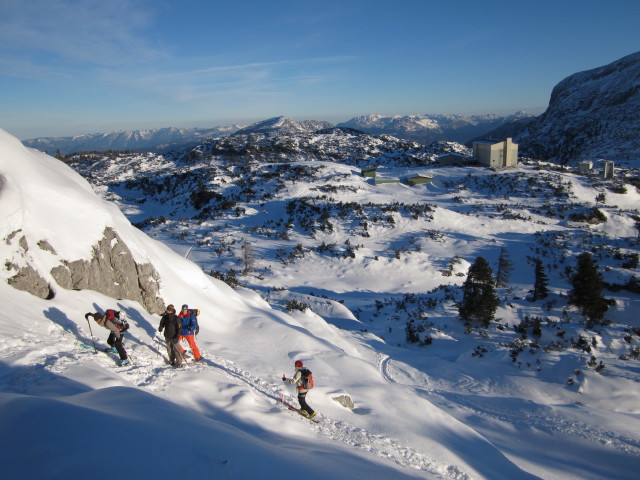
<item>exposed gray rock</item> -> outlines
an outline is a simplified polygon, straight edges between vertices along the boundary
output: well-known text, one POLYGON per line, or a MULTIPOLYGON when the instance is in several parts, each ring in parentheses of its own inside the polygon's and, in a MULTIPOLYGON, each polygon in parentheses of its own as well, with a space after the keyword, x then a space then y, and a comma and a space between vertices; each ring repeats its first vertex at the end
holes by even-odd
POLYGON ((164 309, 164 300, 158 296, 159 288, 158 282, 159 276, 151 264, 136 264, 128 247, 112 228, 107 227, 104 232, 104 237, 94 248, 92 260, 83 260, 67 261, 51 270, 51 274, 58 284, 65 289, 90 289, 118 299, 125 299, 137 301, 143 305, 150 313, 162 313, 164 309))
POLYGON ((331 398, 337 402, 344 407, 349 409, 353 409, 354 408, 354 404, 350 396, 345 394, 331 398))
POLYGON ((24 235, 20 238, 19 243, 20 248, 26 252, 28 251, 28 243, 26 238, 24 235))
POLYGON ((47 281, 41 277, 35 269, 29 265, 25 267, 20 268, 17 274, 10 278, 9 277, 8 284, 19 290, 24 291, 43 299, 51 299, 54 297, 54 293, 47 281))
POLYGON ((8 235, 5 239, 5 243, 8 245, 10 245, 13 239, 16 235, 22 231, 20 228, 19 230, 17 230, 8 235))
POLYGON ((38 243, 38 247, 43 250, 51 253, 55 255, 57 255, 56 251, 55 250, 50 244, 47 240, 40 240, 38 243))

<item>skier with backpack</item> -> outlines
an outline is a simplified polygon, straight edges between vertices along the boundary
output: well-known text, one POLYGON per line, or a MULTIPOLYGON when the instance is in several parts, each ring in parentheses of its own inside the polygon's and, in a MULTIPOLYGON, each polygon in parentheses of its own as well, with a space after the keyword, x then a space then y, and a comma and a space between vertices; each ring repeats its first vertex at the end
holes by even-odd
MULTIPOLYGON (((181 320, 181 333, 180 340, 186 339, 193 353, 195 362, 202 360, 202 357, 195 341, 195 336, 199 331, 198 321, 196 315, 197 309, 196 311, 188 309, 188 305, 184 304, 181 309, 181 311, 178 315, 181 320)), ((179 344, 180 352, 182 356, 186 358, 185 349, 179 344)))
POLYGON ((85 314, 85 320, 91 315, 99 325, 110 330, 111 332, 108 337, 107 342, 110 348, 106 349, 105 351, 117 352, 120 358, 119 365, 122 366, 129 365, 130 361, 123 346, 123 335, 129 327, 128 323, 124 318, 120 319, 120 312, 111 309, 107 309, 104 314, 98 312, 92 313, 90 312, 85 314))
POLYGON ((166 309, 165 313, 161 318, 161 319, 158 331, 162 333, 164 329, 164 335, 170 364, 175 367, 178 368, 182 367, 182 356, 180 352, 179 342, 181 330, 181 322, 179 317, 175 313, 175 309, 173 305, 169 304, 166 309))
POLYGON ((313 388, 313 377, 311 371, 307 368, 303 367, 303 361, 297 360, 294 364, 296 371, 292 378, 288 378, 283 374, 282 378, 283 382, 296 385, 298 393, 298 401, 300 405, 300 413, 312 419, 316 416, 316 412, 310 407, 306 401, 306 396, 309 390, 313 388))

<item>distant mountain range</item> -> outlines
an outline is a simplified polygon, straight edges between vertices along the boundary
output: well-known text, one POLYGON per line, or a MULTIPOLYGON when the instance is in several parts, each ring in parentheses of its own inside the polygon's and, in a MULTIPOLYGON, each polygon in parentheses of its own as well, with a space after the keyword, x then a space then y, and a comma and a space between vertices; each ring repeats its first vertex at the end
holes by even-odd
POLYGON ((484 115, 467 116, 461 115, 443 115, 435 114, 396 116, 385 116, 373 114, 354 118, 337 126, 357 129, 375 135, 387 134, 403 139, 412 140, 427 145, 437 141, 451 141, 459 143, 465 143, 490 131, 516 120, 533 118, 533 116, 522 111, 510 116, 484 115))
MULTIPOLYGON (((334 125, 328 122, 311 120, 295 121, 290 118, 282 116, 272 118, 246 126, 233 125, 206 129, 202 128, 169 128, 129 131, 118 131, 69 137, 49 137, 24 140, 24 145, 54 154, 58 152, 65 154, 87 151, 128 150, 160 153, 192 148, 207 140, 232 135, 260 134, 275 135, 293 135, 297 133, 307 133, 334 128, 334 125)), ((493 115, 472 116, 452 115, 427 115, 385 116, 374 114, 354 118, 336 126, 343 129, 352 129, 373 135, 389 135, 402 140, 409 140, 427 145, 437 141, 448 141, 462 143, 489 131, 518 119, 529 119, 534 118, 521 111, 514 115, 504 117, 493 115)))
MULTIPOLYGON (((469 145, 475 139, 512 137, 520 146, 521 155, 564 163, 575 163, 584 159, 596 160, 601 158, 622 162, 638 162, 640 154, 640 51, 605 66, 572 75, 559 83, 553 90, 548 108, 543 114, 537 117, 521 112, 509 116, 483 115, 472 116, 427 114, 423 115, 387 116, 373 114, 357 117, 336 126, 344 131, 349 129, 375 135, 386 135, 427 145, 441 140, 469 145)), ((236 135, 290 136, 335 128, 331 123, 311 120, 298 122, 286 117, 275 117, 247 126, 236 125, 210 128, 166 128, 151 130, 123 131, 70 137, 40 138, 23 141, 25 145, 54 154, 58 152, 62 154, 84 151, 129 150, 161 153, 191 149, 209 140, 236 135)))
POLYGON ((172 150, 181 150, 189 148, 210 138, 217 138, 231 134, 240 129, 242 126, 234 125, 210 128, 176 128, 172 127, 156 129, 128 131, 123 130, 104 133, 88 134, 69 137, 48 137, 26 140, 21 142, 26 146, 38 149, 53 155, 57 152, 64 154, 86 151, 130 150, 137 151, 147 151, 160 153, 172 150))

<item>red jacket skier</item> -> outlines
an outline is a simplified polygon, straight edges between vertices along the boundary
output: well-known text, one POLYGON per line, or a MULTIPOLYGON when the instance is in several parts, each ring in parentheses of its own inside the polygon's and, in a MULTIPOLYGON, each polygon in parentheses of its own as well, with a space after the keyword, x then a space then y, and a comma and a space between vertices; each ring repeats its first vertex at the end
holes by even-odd
POLYGON ((315 411, 310 407, 306 401, 306 396, 309 391, 310 390, 304 387, 304 379, 301 371, 303 368, 303 361, 297 360, 294 364, 296 371, 292 378, 287 378, 283 374, 282 380, 287 383, 296 385, 298 393, 298 401, 301 408, 300 413, 306 415, 310 418, 314 418, 316 415, 315 411))

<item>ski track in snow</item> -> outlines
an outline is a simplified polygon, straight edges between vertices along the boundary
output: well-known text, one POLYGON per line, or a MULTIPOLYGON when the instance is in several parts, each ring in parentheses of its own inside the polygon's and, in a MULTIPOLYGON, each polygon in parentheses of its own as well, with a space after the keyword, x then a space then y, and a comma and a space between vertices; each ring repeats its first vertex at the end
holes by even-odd
MULTIPOLYGON (((524 409, 515 410, 506 408, 499 408, 493 405, 482 404, 482 402, 472 400, 480 397, 439 390, 429 389, 422 386, 404 384, 407 388, 412 388, 421 396, 444 410, 449 410, 452 403, 467 410, 472 414, 480 417, 489 418, 513 425, 522 425, 551 434, 567 434, 604 445, 640 457, 640 442, 636 439, 610 431, 606 431, 587 424, 571 421, 557 416, 551 416, 524 409)), ((385 379, 390 383, 398 384, 399 382, 393 377, 390 367, 392 360, 388 355, 381 355, 378 361, 379 370, 385 379)), ((465 383, 470 386, 476 383, 472 377, 464 376, 465 383)))
MULTIPOLYGON (((98 351, 94 351, 92 340, 83 342, 93 348, 88 349, 81 347, 79 339, 71 332, 57 325, 49 329, 51 336, 44 340, 32 333, 26 333, 19 339, 13 338, 10 346, 8 340, 0 341, 1 358, 15 364, 36 365, 27 372, 20 371, 12 375, 7 384, 8 390, 14 393, 28 393, 31 387, 44 383, 44 378, 52 374, 64 376, 64 372, 74 365, 96 363, 112 370, 125 380, 141 388, 156 392, 162 392, 168 388, 181 371, 170 366, 166 362, 164 344, 154 337, 152 346, 145 344, 130 336, 126 338, 126 349, 132 364, 124 367, 117 366, 118 355, 99 351, 107 346, 101 339, 94 343, 98 351), (37 343, 43 344, 41 348, 32 348, 37 343)), ((373 433, 343 421, 334 421, 320 414, 320 423, 316 424, 300 417, 300 421, 305 423, 319 434, 328 438, 386 459, 406 468, 425 472, 436 478, 447 480, 470 480, 474 478, 456 466, 443 464, 412 448, 404 446, 388 436, 373 433)), ((212 353, 203 351, 204 360, 197 364, 187 361, 184 368, 190 371, 202 371, 209 368, 218 368, 237 383, 243 383, 286 414, 298 417, 298 413, 287 411, 279 400, 282 396, 281 385, 269 382, 255 376, 231 362, 212 353)), ((389 357, 381 360, 381 365, 387 365, 389 357)), ((295 399, 284 397, 291 403, 295 399)))

